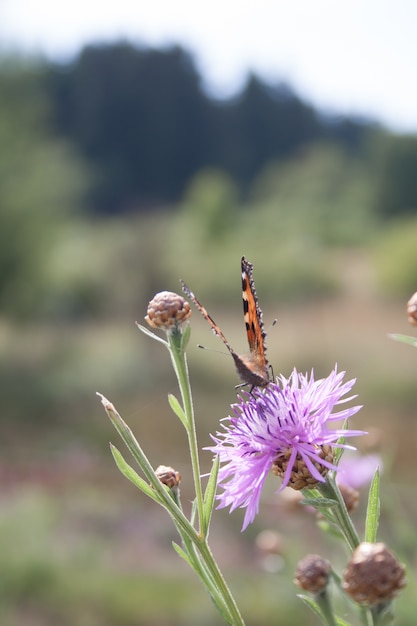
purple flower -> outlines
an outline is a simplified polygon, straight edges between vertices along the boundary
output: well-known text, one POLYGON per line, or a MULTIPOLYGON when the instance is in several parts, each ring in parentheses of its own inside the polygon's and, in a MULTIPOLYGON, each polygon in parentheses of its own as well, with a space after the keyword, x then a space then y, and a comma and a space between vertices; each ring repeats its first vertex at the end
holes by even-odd
POLYGON ((338 468, 332 463, 333 455, 325 453, 335 447, 355 449, 351 446, 337 442, 341 436, 348 437, 366 434, 362 431, 330 429, 330 422, 345 420, 355 414, 361 407, 357 406, 334 412, 335 406, 348 401, 357 396, 342 399, 353 387, 355 380, 343 382, 344 372, 338 373, 336 367, 327 378, 315 381, 313 371, 310 376, 301 374, 294 370, 287 380, 283 375, 264 389, 256 388, 250 393, 242 391, 238 403, 231 405, 234 415, 224 419, 223 430, 212 437, 216 445, 207 448, 220 456, 221 465, 218 482, 223 491, 218 497, 219 508, 230 507, 230 513, 237 508, 246 508, 242 531, 253 521, 258 511, 261 491, 266 477, 273 466, 279 462, 282 474, 282 485, 279 492, 292 481, 293 472, 301 464, 315 483, 325 481, 323 474, 338 468))

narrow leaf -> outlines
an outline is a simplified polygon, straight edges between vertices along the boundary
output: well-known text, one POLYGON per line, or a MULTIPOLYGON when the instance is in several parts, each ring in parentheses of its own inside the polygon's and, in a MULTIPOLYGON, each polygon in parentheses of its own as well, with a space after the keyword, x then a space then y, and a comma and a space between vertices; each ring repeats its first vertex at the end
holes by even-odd
POLYGON ((325 618, 322 611, 317 603, 312 597, 302 594, 297 594, 297 595, 325 624, 325 618))
POLYGON ((400 342, 405 343, 414 347, 417 347, 417 338, 400 334, 388 334, 388 338, 389 337, 394 340, 400 342))
POLYGON ((181 406, 177 398, 172 394, 168 394, 168 401, 171 408, 175 414, 181 421, 185 428, 189 427, 188 426, 187 419, 182 407, 181 406))
POLYGON ((111 443, 111 451, 116 463, 118 468, 124 476, 144 493, 155 501, 160 502, 155 492, 146 481, 141 478, 125 460, 118 449, 111 443))
POLYGON ((204 534, 207 535, 213 511, 216 493, 217 491, 217 481, 220 462, 219 456, 216 456, 213 462, 212 468, 210 473, 208 482, 205 490, 203 503, 204 521, 204 534))
POLYGON ((365 542, 375 543, 376 539, 379 521, 380 509, 379 487, 380 485, 380 473, 378 468, 375 473, 369 491, 365 530, 365 542))
POLYGON ((184 352, 188 344, 190 337, 191 331, 191 327, 190 325, 186 325, 184 329, 182 334, 181 347, 181 348, 184 352))
POLYGON ((318 510, 331 508, 337 505, 337 501, 329 498, 305 498, 299 503, 307 506, 312 506, 318 510))
POLYGON ((341 618, 337 616, 335 618, 338 626, 350 626, 350 624, 341 618))
POLYGON ((136 322, 136 325, 141 332, 142 332, 153 339, 165 345, 166 346, 168 346, 168 342, 151 331, 147 328, 136 322))
POLYGON ((174 549, 181 558, 194 570, 195 570, 195 568, 187 553, 175 542, 171 542, 174 549))

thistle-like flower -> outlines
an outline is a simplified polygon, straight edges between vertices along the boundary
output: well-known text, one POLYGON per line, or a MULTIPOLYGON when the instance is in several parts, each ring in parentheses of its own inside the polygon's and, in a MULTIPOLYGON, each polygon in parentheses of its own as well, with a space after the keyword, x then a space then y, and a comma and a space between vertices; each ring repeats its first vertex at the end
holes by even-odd
POLYGON ((300 489, 316 486, 318 482, 324 482, 328 470, 338 470, 334 463, 334 447, 355 449, 338 441, 342 436, 346 438, 366 434, 362 431, 334 429, 329 427, 332 422, 348 419, 362 407, 357 406, 334 412, 335 406, 348 401, 355 397, 343 398, 353 387, 355 380, 343 382, 344 372, 338 373, 336 367, 326 379, 314 380, 313 371, 310 376, 301 374, 294 370, 287 380, 283 375, 264 389, 256 388, 250 393, 242 390, 238 403, 232 405, 233 415, 225 419, 223 430, 212 437, 216 445, 207 448, 220 457, 219 485, 224 489, 218 497, 219 508, 230 507, 230 513, 237 508, 246 508, 242 531, 253 521, 259 509, 260 496, 265 479, 271 469, 282 478, 281 490, 287 486, 300 489))

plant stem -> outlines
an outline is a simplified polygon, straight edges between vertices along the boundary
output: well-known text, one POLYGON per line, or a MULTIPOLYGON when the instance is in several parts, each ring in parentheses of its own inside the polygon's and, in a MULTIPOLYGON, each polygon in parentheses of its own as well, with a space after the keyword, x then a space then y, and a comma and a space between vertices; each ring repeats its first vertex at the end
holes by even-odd
POLYGON ((205 534, 206 530, 203 526, 204 522, 203 501, 203 496, 201 484, 201 477, 197 439, 191 390, 185 351, 182 343, 183 335, 179 330, 168 335, 168 344, 174 369, 177 377, 182 399, 184 412, 187 419, 187 433, 189 444, 196 498, 199 524, 199 534, 205 534))
POLYGON ((318 484, 318 489, 323 496, 337 501, 337 505, 332 509, 332 513, 335 519, 336 524, 343 534, 349 546, 352 551, 360 544, 360 539, 350 517, 341 493, 335 481, 334 477, 329 474, 325 483, 318 484))

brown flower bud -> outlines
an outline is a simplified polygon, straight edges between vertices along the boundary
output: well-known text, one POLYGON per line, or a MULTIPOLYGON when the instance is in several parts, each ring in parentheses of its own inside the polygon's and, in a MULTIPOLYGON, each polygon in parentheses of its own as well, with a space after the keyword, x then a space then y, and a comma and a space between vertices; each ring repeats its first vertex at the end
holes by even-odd
POLYGON ((417 325, 417 292, 415 292, 410 299, 407 304, 407 314, 409 323, 413 325, 417 325))
POLYGON ((342 585, 346 593, 357 603, 371 606, 392 600, 406 586, 405 573, 404 567, 383 543, 371 543, 363 542, 354 551, 344 573, 342 585))
POLYGON ((160 465, 155 471, 156 474, 162 484, 166 485, 169 489, 173 490, 174 489, 178 489, 179 485, 180 485, 181 477, 179 472, 174 470, 172 467, 160 465))
POLYGON ((305 591, 315 594, 322 592, 327 586, 331 569, 331 566, 329 562, 318 555, 308 555, 298 563, 295 574, 294 583, 305 591))
MULTIPOLYGON (((299 453, 294 463, 293 470, 287 486, 297 490, 301 490, 307 488, 313 488, 318 484, 318 480, 311 475, 310 471, 299 453)), ((290 448, 285 453, 277 457, 274 462, 272 468, 273 473, 283 479, 292 451, 290 448)), ((334 458, 332 447, 328 445, 317 446, 319 456, 331 464, 334 458)), ((327 467, 315 462, 315 467, 324 478, 329 471, 327 467)))
POLYGON ((163 291, 156 294, 149 304, 145 318, 148 324, 153 328, 159 328, 168 332, 177 328, 191 316, 191 308, 188 302, 181 296, 173 292, 163 291))

